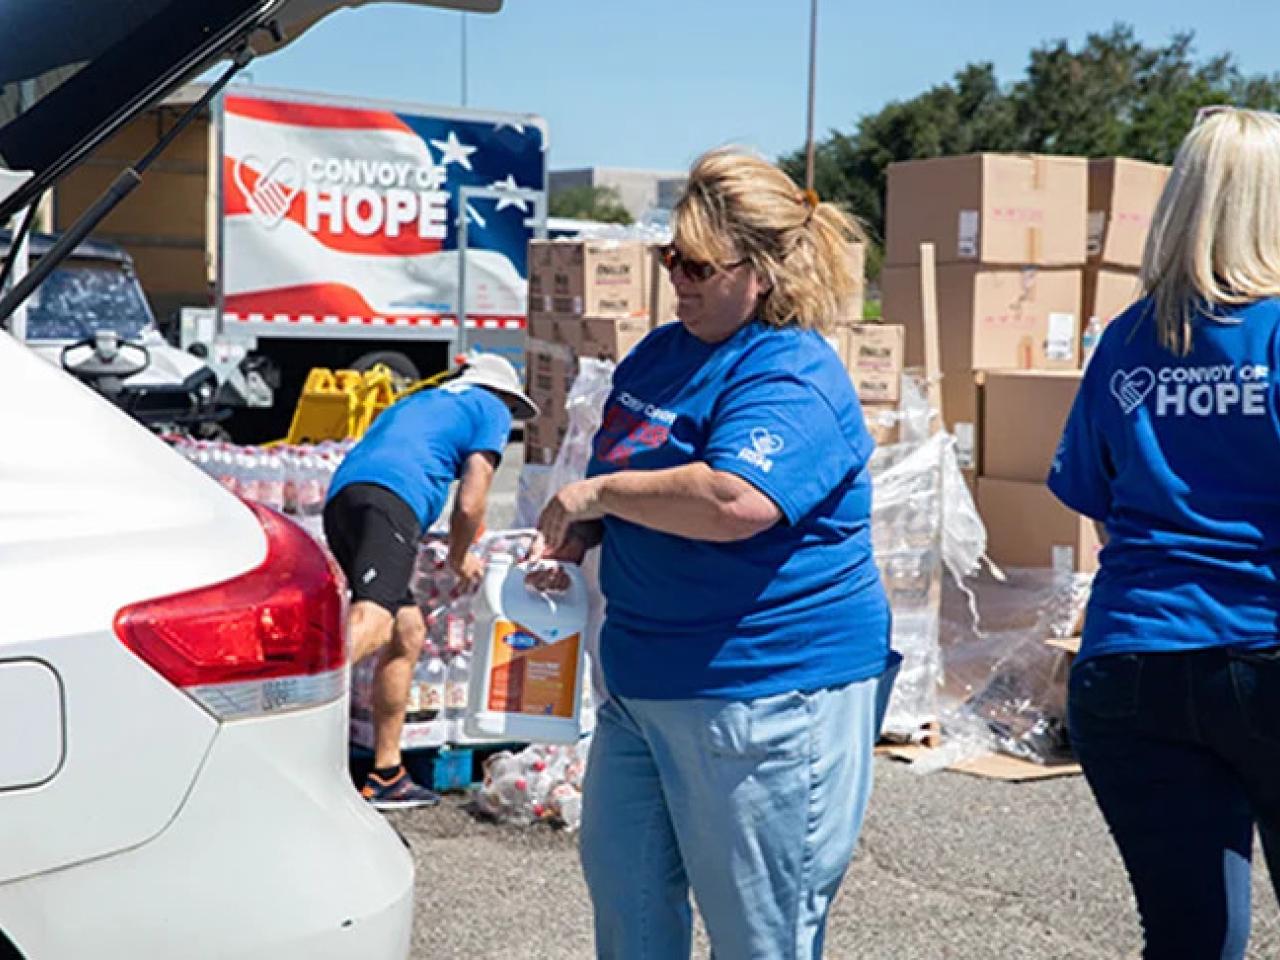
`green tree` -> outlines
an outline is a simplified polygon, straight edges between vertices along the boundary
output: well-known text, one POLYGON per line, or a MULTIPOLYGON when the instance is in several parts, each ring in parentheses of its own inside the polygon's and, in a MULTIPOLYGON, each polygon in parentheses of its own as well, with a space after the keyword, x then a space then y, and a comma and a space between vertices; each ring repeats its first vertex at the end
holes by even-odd
MULTIPOLYGON (((1177 34, 1164 46, 1149 47, 1138 41, 1132 28, 1119 23, 1106 32, 1090 34, 1077 50, 1064 41, 1048 42, 1031 52, 1024 76, 1007 85, 1000 84, 990 63, 968 64, 949 81, 906 101, 895 101, 859 119, 852 132, 832 131, 815 149, 815 186, 822 198, 838 202, 862 220, 875 240, 883 238, 885 178, 888 165, 895 161, 982 151, 1019 151, 1089 156, 1124 156, 1169 163, 1200 106, 1223 103, 1262 109, 1280 109, 1280 75, 1243 75, 1230 54, 1197 60, 1191 33, 1177 34)), ((803 181, 805 158, 801 149, 781 158, 781 165, 799 182, 803 181)), ((868 266, 879 263, 873 250, 868 266)))
POLYGON ((569 188, 552 193, 549 200, 549 215, 554 216, 589 220, 626 225, 633 223, 633 218, 623 205, 616 190, 608 187, 582 185, 569 188))

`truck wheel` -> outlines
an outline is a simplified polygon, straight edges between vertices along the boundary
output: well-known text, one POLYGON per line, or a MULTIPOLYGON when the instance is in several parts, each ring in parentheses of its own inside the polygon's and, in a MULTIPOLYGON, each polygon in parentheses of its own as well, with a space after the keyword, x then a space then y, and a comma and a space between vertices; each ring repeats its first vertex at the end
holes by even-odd
POLYGON ((398 351, 374 351, 361 356, 351 364, 351 369, 361 372, 365 372, 380 364, 391 370, 394 387, 399 391, 422 378, 418 369, 410 358, 398 351))

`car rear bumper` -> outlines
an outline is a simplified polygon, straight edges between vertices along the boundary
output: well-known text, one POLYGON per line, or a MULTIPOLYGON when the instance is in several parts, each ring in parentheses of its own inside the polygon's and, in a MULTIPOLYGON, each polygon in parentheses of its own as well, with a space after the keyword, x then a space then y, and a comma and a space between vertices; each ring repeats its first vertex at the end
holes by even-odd
MULTIPOLYGON (((159 956, 264 960, 402 960, 408 955, 412 924, 414 864, 401 838, 356 794, 346 775, 346 699, 289 715, 222 725, 190 793, 174 820, 158 837, 140 847, 84 864, 0 886, 0 926, 31 960, 95 956, 159 956)), ((92 817, 92 797, 85 797, 85 816, 92 817)))

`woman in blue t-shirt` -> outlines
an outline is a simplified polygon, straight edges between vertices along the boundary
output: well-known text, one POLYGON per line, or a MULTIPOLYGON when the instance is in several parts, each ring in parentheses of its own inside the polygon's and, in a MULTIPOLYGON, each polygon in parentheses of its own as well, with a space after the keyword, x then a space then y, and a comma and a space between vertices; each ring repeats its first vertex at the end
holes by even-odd
POLYGON ((539 522, 554 556, 578 561, 598 543, 607 612, 600 657, 611 700, 600 709, 584 792, 581 856, 594 907, 598 954, 613 958, 689 956, 691 887, 717 956, 819 957, 827 912, 850 860, 871 787, 873 750, 896 658, 889 648, 889 611, 871 551, 869 460, 873 448, 851 380, 819 331, 834 322, 859 281, 850 271, 849 242, 862 235, 853 222, 765 161, 740 151, 718 150, 698 160, 674 214, 674 241, 663 253, 677 293, 679 321, 654 330, 617 368, 586 478, 557 492, 539 522))
POLYGON ((1260 828, 1273 884, 1280 875, 1280 581, 1280 413, 1276 375, 1280 357, 1280 116, 1218 107, 1204 112, 1182 146, 1157 209, 1141 272, 1146 296, 1110 324, 1088 366, 1048 482, 1062 502, 1104 525, 1107 538, 1089 605, 1081 651, 1070 678, 1069 725, 1084 771, 1128 868, 1146 936, 1146 958, 1242 958, 1248 937, 1253 826, 1260 828))

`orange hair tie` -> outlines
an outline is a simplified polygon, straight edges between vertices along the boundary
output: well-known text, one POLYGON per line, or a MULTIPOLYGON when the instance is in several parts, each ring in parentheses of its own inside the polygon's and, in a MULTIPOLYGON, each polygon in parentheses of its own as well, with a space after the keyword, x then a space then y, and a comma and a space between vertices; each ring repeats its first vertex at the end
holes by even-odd
POLYGON ((800 192, 798 199, 801 203, 809 208, 804 222, 804 226, 808 226, 812 220, 815 211, 820 203, 820 199, 816 191, 810 188, 806 188, 800 192))

